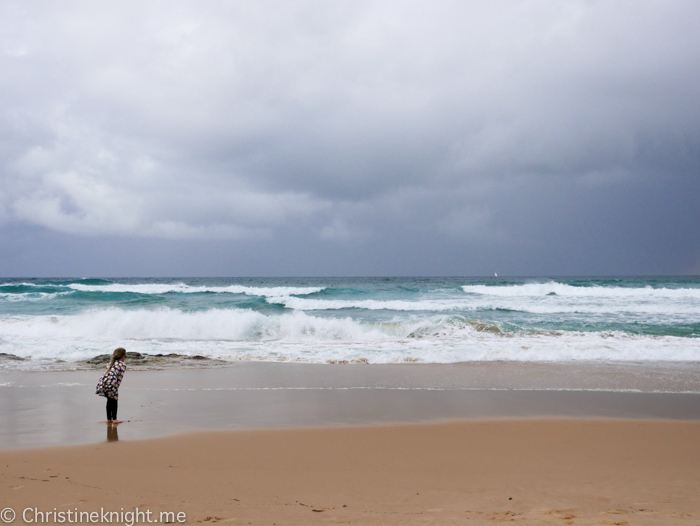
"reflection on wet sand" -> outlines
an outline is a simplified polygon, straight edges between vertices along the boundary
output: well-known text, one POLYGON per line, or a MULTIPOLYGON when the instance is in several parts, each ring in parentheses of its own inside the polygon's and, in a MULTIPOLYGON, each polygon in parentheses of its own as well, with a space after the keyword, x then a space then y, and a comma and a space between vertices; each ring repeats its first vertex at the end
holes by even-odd
POLYGON ((108 424, 107 427, 107 441, 110 442, 114 442, 119 441, 117 425, 108 424))

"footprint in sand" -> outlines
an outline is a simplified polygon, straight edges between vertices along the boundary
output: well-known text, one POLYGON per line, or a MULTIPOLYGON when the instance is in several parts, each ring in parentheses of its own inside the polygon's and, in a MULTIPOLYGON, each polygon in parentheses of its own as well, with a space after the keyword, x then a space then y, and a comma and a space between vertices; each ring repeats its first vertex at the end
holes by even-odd
POLYGON ((496 521, 505 522, 509 522, 518 520, 518 517, 522 515, 522 513, 518 513, 510 511, 499 513, 495 513, 491 514, 491 520, 496 521))
POLYGON ((551 510, 545 513, 548 515, 553 515, 557 519, 569 521, 578 517, 573 513, 574 509, 563 509, 561 510, 551 510))

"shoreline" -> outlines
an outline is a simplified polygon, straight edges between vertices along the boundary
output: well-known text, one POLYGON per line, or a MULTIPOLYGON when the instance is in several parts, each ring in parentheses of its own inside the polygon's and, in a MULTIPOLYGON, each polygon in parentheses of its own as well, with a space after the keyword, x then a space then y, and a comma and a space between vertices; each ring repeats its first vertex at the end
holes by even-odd
MULTIPOLYGON (((138 358, 130 360, 127 352, 127 367, 130 372, 187 371, 268 368, 286 368, 293 372, 295 368, 322 369, 334 379, 346 377, 348 372, 359 372, 372 377, 377 370, 410 371, 420 371, 439 370, 443 373, 447 372, 448 380, 456 377, 461 386, 465 380, 476 381, 481 388, 524 388, 529 385, 536 389, 543 389, 548 384, 550 388, 588 390, 635 390, 645 392, 700 392, 700 361, 623 361, 605 360, 547 361, 474 361, 443 363, 433 363, 411 362, 370 364, 362 361, 323 363, 296 361, 250 360, 218 360, 199 355, 188 356, 184 355, 139 354, 138 358), (499 374, 505 374, 505 379, 499 381, 489 369, 497 369, 499 374), (555 376, 561 376, 562 381, 556 382, 555 376), (535 378, 526 378, 534 374, 535 378)), ((74 362, 51 362, 47 368, 17 368, 6 365, 15 363, 32 364, 31 360, 23 358, 8 358, 5 354, 5 367, 0 367, 0 385, 14 374, 61 374, 102 372, 112 355, 99 355, 91 359, 74 362)), ((435 380, 435 374, 426 377, 435 380)))
MULTIPOLYGON (((497 359, 435 362, 410 359, 401 361, 385 362, 371 362, 366 359, 334 359, 318 361, 304 359, 246 358, 218 358, 201 354, 155 353, 127 351, 127 358, 132 370, 149 371, 180 369, 208 369, 233 367, 250 364, 351 367, 355 366, 378 367, 442 367, 455 366, 459 367, 499 365, 504 366, 599 367, 652 367, 700 369, 700 360, 647 360, 581 359, 553 360, 539 359, 531 360, 497 359)), ((99 354, 90 358, 73 361, 36 359, 0 352, 0 372, 67 372, 101 370, 110 360, 111 354, 99 354)))

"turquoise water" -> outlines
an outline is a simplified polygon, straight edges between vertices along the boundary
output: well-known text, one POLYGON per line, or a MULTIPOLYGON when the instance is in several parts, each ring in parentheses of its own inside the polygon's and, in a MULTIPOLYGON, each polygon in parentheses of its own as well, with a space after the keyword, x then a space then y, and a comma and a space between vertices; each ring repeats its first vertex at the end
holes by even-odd
MULTIPOLYGON (((21 368, 43 367, 58 360, 72 362, 107 352, 118 346, 144 353, 202 354, 226 360, 266 360, 322 363, 342 361, 376 363, 410 362, 437 363, 502 360, 515 361, 700 361, 700 277, 514 278, 453 278, 255 278, 109 279, 0 279, 0 351, 30 359, 21 363, 21 368)), ((3 361, 0 367, 19 367, 18 362, 3 361)))

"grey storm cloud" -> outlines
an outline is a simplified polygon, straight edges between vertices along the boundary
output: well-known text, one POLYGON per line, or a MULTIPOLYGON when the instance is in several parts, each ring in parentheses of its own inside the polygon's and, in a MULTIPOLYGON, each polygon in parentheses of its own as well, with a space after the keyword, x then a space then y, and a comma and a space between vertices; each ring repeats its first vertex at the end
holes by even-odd
MULTIPOLYGON (((586 252, 598 240, 624 235, 631 254, 646 246, 634 225, 650 230, 643 214, 672 214, 668 221, 687 233, 700 214, 688 202, 699 195, 700 145, 700 4, 694 1, 495 1, 183 2, 3 2, 0 26, 0 139, 0 223, 6 228, 35 227, 79 237, 117 237, 179 240, 296 241, 313 253, 328 244, 355 248, 387 245, 387 239, 408 235, 426 250, 441 246, 459 260, 464 245, 490 247, 500 260, 523 250, 551 252, 568 238, 577 237, 586 252), (591 229, 576 233, 581 221, 591 229)), ((699 240, 685 240, 682 265, 652 268, 700 271, 699 240)), ((677 250, 658 241, 652 249, 677 250)))

